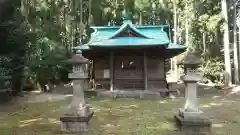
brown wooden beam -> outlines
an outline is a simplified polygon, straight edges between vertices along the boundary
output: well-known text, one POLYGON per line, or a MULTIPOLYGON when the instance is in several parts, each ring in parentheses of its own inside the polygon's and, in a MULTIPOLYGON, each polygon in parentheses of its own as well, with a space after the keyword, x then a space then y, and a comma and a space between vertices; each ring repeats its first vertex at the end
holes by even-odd
POLYGON ((110 91, 113 91, 114 89, 114 53, 112 52, 110 52, 110 91))
POLYGON ((144 90, 147 90, 148 88, 148 80, 147 76, 148 72, 147 65, 147 56, 145 51, 144 54, 143 60, 144 62, 143 61, 144 65, 144 90))

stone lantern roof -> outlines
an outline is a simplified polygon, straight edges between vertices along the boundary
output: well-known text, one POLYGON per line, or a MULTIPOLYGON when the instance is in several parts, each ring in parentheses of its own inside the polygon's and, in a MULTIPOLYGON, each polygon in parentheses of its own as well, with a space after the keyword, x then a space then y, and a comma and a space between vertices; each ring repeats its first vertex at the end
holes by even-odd
POLYGON ((85 64, 89 63, 89 60, 83 56, 82 55, 82 51, 80 50, 78 50, 75 55, 72 56, 72 58, 67 60, 66 63, 73 64, 85 64))
POLYGON ((187 54, 183 60, 178 64, 181 65, 193 67, 196 67, 200 65, 202 63, 200 57, 197 57, 195 53, 191 52, 187 53, 187 54))

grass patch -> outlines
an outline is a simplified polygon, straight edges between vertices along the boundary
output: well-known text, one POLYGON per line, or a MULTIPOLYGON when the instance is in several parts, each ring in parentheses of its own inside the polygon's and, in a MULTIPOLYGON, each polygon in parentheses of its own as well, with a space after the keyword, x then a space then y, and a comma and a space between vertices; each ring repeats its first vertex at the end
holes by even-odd
MULTIPOLYGON (((92 120, 91 124, 90 131, 86 133, 83 133, 83 135, 118 135, 145 134, 152 135, 166 132, 170 132, 176 130, 172 121, 168 121, 172 119, 174 111, 178 108, 180 102, 172 101, 165 101, 165 102, 153 100, 146 100, 124 99, 112 100, 106 99, 94 98, 90 101, 92 109, 95 113, 92 120)), ((1 134, 8 135, 59 135, 68 135, 66 134, 59 133, 59 128, 60 124, 59 119, 63 114, 70 101, 68 98, 68 100, 52 102, 21 104, 23 105, 6 106, 6 108, 18 108, 15 112, 10 109, 9 110, 9 114, 5 117, 0 119, 0 128, 1 134)))
MULTIPOLYGON (((165 100, 148 100, 126 99, 121 99, 113 100, 98 98, 93 98, 88 101, 91 105, 91 108, 95 113, 91 122, 89 132, 81 133, 83 135, 174 135, 179 135, 178 129, 175 127, 175 123, 173 117, 175 112, 177 112, 179 107, 183 106, 184 101, 176 99, 172 100, 169 99, 165 100)), ((0 107, 1 111, 3 109, 9 114, 4 117, 0 118, 0 128, 1 134, 6 135, 70 135, 72 134, 59 133, 60 125, 59 119, 63 114, 67 106, 70 102, 70 98, 66 100, 53 102, 35 103, 31 103, 18 105, 16 104, 12 106, 5 106, 0 107)), ((217 108, 216 104, 211 104, 210 100, 202 99, 201 98, 200 105, 204 106, 209 105, 217 108)), ((215 123, 214 128, 224 127, 226 128, 226 124, 225 124, 219 119, 215 119, 216 125, 215 123)), ((210 109, 210 114, 214 112, 211 107, 203 109, 210 109)), ((223 133, 225 132, 220 129, 217 131, 223 133)))

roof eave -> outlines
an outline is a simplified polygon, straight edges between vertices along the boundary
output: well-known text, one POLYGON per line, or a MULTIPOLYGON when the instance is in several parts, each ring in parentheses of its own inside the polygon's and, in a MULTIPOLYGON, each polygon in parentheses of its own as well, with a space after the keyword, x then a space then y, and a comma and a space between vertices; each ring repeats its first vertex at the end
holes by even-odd
POLYGON ((128 45, 130 44, 126 45, 125 44, 119 45, 120 44, 116 45, 89 45, 90 48, 111 48, 126 47, 165 47, 166 48, 168 44, 155 44, 149 45, 150 44, 145 44, 139 45, 141 44, 137 45, 128 45))
POLYGON ((76 46, 77 47, 72 47, 73 50, 80 50, 85 51, 90 50, 92 49, 88 46, 90 45, 85 44, 84 45, 76 46))

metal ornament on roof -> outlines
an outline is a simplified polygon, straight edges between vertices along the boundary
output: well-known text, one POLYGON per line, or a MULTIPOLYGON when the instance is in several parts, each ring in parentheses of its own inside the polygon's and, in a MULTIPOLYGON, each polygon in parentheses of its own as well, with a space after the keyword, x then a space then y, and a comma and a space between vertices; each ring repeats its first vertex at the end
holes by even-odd
POLYGON ((122 11, 122 16, 123 20, 130 20, 129 12, 125 9, 122 11))

